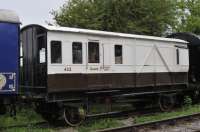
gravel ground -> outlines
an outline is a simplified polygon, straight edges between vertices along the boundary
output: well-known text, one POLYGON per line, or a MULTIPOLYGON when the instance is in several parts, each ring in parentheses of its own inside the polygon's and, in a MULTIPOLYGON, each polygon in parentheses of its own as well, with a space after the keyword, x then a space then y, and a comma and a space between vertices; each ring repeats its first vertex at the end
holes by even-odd
MULTIPOLYGON (((174 122, 170 124, 158 125, 158 126, 143 128, 139 128, 141 129, 137 132, 200 132, 200 119, 198 118, 194 118, 196 119, 191 119, 186 121, 182 121, 174 122)), ((125 126, 129 126, 134 124, 134 119, 132 118, 128 118, 126 119, 122 119, 120 122, 124 124, 125 126)), ((78 132, 78 131, 72 128, 62 128, 57 130, 59 132, 78 132)))
POLYGON ((184 121, 176 122, 176 123, 172 125, 173 124, 169 125, 162 125, 158 126, 155 128, 150 128, 140 129, 139 132, 200 132, 200 119, 195 119, 188 121, 184 121))

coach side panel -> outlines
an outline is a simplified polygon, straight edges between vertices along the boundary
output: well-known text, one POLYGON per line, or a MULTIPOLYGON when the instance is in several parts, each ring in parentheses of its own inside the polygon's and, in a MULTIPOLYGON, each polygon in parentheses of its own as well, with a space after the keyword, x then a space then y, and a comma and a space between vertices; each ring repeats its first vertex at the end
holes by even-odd
POLYGON ((16 94, 18 90, 18 85, 19 67, 19 24, 6 23, 0 22, 0 94, 16 94))
MULTIPOLYGON (((136 88, 136 89, 148 87, 157 87, 158 92, 160 87, 165 86, 187 85, 188 62, 188 56, 187 45, 180 43, 167 42, 139 39, 133 39, 109 37, 93 36, 92 35, 55 32, 49 32, 48 35, 48 79, 48 93, 56 92, 79 91, 105 90, 122 89, 131 89, 136 88), (89 54, 88 47, 88 42, 94 42, 99 44, 99 58, 98 63, 89 63, 88 58, 89 54), (51 44, 52 40, 59 50, 55 53, 61 52, 60 54, 61 58, 53 61, 60 63, 52 63, 52 50, 51 44), (82 54, 82 58, 81 63, 77 64, 73 64, 73 54, 79 54, 80 53, 82 54), (75 53, 73 51, 73 45, 74 41, 77 44, 81 44, 81 50, 75 50, 75 53), (184 47, 183 52, 185 53, 180 52, 177 57, 177 49, 182 51, 182 48, 176 48, 177 45, 181 47, 182 46, 184 47), (177 58, 180 61, 177 64, 177 58)), ((146 88, 147 91, 153 89, 146 88)))

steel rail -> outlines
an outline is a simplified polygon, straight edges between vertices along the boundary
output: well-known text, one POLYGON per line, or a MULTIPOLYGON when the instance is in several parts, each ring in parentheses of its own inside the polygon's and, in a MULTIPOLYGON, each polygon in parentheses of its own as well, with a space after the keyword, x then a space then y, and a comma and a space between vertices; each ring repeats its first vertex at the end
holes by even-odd
POLYGON ((181 116, 177 116, 179 117, 172 118, 161 120, 149 122, 144 123, 136 124, 129 126, 121 127, 117 128, 113 128, 101 130, 95 131, 98 132, 137 132, 139 128, 142 128, 150 126, 157 126, 163 124, 168 124, 166 123, 171 124, 169 123, 173 124, 171 123, 175 124, 177 120, 178 121, 181 120, 192 119, 196 117, 200 117, 200 113, 196 113, 194 114, 187 115, 181 116))
POLYGON ((134 115, 132 116, 137 115, 137 116, 140 115, 151 115, 156 113, 161 112, 159 108, 157 107, 153 107, 151 108, 147 108, 135 109, 123 111, 117 111, 109 112, 105 113, 93 114, 86 115, 86 119, 93 119, 108 118, 123 117, 129 116, 134 115))

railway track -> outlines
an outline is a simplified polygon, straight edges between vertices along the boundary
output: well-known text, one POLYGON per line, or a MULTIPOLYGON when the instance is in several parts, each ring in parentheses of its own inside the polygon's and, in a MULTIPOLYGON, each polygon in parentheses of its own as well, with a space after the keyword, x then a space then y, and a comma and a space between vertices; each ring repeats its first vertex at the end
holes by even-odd
MULTIPOLYGON (((169 124, 173 125, 176 124, 177 121, 185 121, 190 120, 197 117, 199 118, 200 117, 200 113, 196 113, 194 114, 183 116, 181 116, 173 118, 167 119, 156 121, 148 122, 146 123, 136 124, 129 126, 122 127, 116 128, 107 129, 96 131, 97 132, 137 132, 141 129, 147 127, 154 127, 154 128, 164 124, 167 125, 165 124, 171 125, 169 124)), ((200 131, 200 127, 193 127, 189 129, 193 129, 194 132, 198 132, 200 131)))
POLYGON ((153 107, 155 108, 146 108, 134 110, 119 111, 111 112, 97 114, 87 115, 86 118, 88 119, 92 119, 107 118, 121 117, 124 116, 139 115, 144 115, 148 114, 146 115, 155 114, 158 112, 161 112, 159 108, 157 107, 153 107))
MULTIPOLYGON (((136 115, 147 115, 152 114, 156 112, 159 112, 159 109, 157 108, 145 108, 147 109, 134 110, 120 111, 112 112, 97 114, 88 115, 86 116, 86 120, 91 120, 103 118, 111 118, 127 116, 136 115)), ((2 127, 0 125, 0 130, 10 129, 14 128, 23 127, 31 127, 29 126, 40 127, 46 128, 53 127, 51 128, 58 127, 62 127, 66 125, 60 120, 59 120, 57 121, 56 121, 54 125, 50 125, 47 121, 43 121, 34 123, 27 123, 18 125, 14 125, 2 127)))
MULTIPOLYGON (((150 122, 138 124, 135 124, 131 126, 127 126, 118 128, 114 128, 102 130, 96 131, 99 132, 136 132, 140 129, 147 127, 155 127, 164 124, 175 124, 177 120, 178 121, 181 120, 186 120, 191 119, 196 117, 200 117, 200 113, 197 113, 193 114, 185 116, 181 116, 173 118, 157 121, 150 122)), ((128 111, 115 112, 105 113, 93 115, 89 115, 85 118, 88 120, 90 120, 108 117, 112 118, 113 117, 119 117, 135 115, 149 115, 156 114, 160 112, 161 111, 157 108, 151 109, 147 108, 145 109, 138 110, 136 111, 132 110, 128 111)), ((66 125, 61 122, 62 121, 56 121, 58 122, 54 125, 50 125, 48 122, 44 121, 40 121, 42 122, 30 123, 20 125, 16 125, 3 127, 0 127, 0 131, 2 130, 15 128, 22 127, 30 127, 35 126, 33 127, 50 128, 63 127, 66 125)))

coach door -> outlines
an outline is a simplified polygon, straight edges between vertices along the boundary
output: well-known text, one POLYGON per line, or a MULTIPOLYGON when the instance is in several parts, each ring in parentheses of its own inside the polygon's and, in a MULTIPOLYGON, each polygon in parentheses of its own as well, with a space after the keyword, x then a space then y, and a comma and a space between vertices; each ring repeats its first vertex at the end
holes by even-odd
POLYGON ((88 72, 97 73, 103 70, 103 44, 102 44, 98 41, 89 41, 87 45, 87 70, 88 72))
POLYGON ((42 33, 44 34, 38 34, 36 37, 37 51, 36 49, 37 53, 37 61, 34 63, 36 63, 35 68, 35 85, 38 86, 42 87, 46 86, 46 74, 47 70, 46 66, 47 68, 46 64, 47 66, 46 62, 47 64, 46 59, 46 33, 42 33))
POLYGON ((40 93, 46 90, 46 76, 47 70, 46 51, 46 47, 47 43, 46 38, 47 40, 46 33, 46 29, 36 25, 32 25, 26 27, 21 30, 21 39, 23 51, 23 66, 22 75, 23 75, 22 79, 23 81, 22 86, 26 92, 29 92, 40 93))
POLYGON ((103 56, 104 58, 103 51, 103 44, 102 44, 98 41, 89 41, 87 45, 87 65, 88 81, 88 87, 94 88, 97 89, 95 88, 100 88, 104 86, 103 75, 104 74, 98 74, 102 72, 103 72, 103 56))

